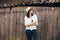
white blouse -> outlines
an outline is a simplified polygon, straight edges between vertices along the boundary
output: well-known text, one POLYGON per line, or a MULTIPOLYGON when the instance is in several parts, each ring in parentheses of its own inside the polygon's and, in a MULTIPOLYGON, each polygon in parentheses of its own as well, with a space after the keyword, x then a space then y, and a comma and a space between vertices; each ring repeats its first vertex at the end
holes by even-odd
MULTIPOLYGON (((36 21, 38 22, 37 15, 35 14, 33 14, 32 18, 27 18, 29 17, 25 16, 24 21, 25 25, 32 22, 33 19, 33 22, 36 21)), ((27 27, 26 25, 26 30, 33 30, 38 28, 35 26, 31 26, 27 27)))

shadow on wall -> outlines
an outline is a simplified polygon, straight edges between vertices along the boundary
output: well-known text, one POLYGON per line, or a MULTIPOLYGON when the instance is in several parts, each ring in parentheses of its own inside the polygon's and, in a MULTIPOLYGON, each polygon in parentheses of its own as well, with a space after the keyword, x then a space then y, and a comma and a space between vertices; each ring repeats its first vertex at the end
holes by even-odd
POLYGON ((58 30, 56 38, 56 40, 60 40, 60 31, 58 30))

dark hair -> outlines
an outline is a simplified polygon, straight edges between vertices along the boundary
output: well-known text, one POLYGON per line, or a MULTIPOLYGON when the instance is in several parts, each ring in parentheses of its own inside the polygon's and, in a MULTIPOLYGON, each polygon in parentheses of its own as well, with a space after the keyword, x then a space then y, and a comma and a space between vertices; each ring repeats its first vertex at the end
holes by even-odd
MULTIPOLYGON (((26 17, 27 16, 29 19, 30 17, 29 18, 30 13, 29 12, 33 9, 30 9, 27 13, 26 17)), ((32 15, 33 17, 33 14, 32 15)))

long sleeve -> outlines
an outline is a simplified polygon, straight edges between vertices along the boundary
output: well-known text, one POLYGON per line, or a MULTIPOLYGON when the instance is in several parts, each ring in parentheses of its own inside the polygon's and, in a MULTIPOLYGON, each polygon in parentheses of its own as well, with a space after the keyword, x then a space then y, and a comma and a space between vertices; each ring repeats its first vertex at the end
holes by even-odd
POLYGON ((34 21, 38 21, 37 16, 35 13, 33 17, 34 21))
POLYGON ((28 21, 26 16, 25 15, 24 21, 25 27, 28 23, 28 21))
POLYGON ((38 19, 36 13, 34 16, 34 21, 37 22, 38 25, 38 19))

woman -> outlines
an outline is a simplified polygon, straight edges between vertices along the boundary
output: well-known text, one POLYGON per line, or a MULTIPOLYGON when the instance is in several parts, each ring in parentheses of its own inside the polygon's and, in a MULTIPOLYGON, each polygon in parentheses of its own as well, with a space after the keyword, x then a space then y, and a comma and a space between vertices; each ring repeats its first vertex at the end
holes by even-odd
POLYGON ((27 14, 24 19, 25 21, 24 20, 26 28, 26 32, 27 40, 32 40, 32 36, 34 40, 38 40, 37 30, 38 20, 36 14, 33 14, 33 9, 30 7, 29 7, 26 9, 27 13, 27 14))

